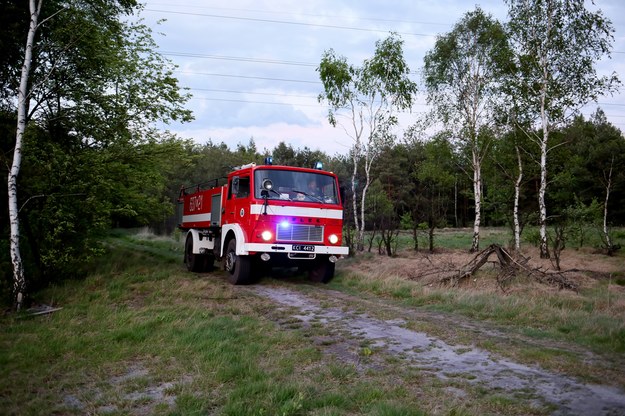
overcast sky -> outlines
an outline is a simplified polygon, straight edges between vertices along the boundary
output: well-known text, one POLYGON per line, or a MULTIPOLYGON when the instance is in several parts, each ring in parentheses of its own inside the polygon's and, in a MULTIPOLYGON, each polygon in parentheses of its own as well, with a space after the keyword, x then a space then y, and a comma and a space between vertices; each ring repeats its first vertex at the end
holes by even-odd
MULTIPOLYGON (((391 31, 398 33, 404 42, 404 54, 412 73, 413 80, 419 82, 424 54, 433 47, 437 34, 448 33, 463 15, 477 5, 501 21, 506 21, 507 8, 502 0, 466 2, 459 0, 440 0, 436 1, 408 0, 383 1, 379 0, 232 0, 228 1, 148 0, 142 16, 153 30, 160 52, 179 66, 175 74, 183 87, 189 88, 193 96, 188 105, 194 113, 195 121, 182 125, 174 124, 167 128, 183 137, 203 143, 210 139, 215 143, 226 142, 233 150, 238 143, 247 144, 252 137, 259 151, 270 150, 283 140, 295 148, 308 147, 313 150, 322 150, 330 155, 347 153, 352 141, 341 127, 333 128, 327 122, 327 108, 316 100, 323 87, 316 71, 323 52, 331 48, 348 59, 349 63, 358 65, 373 55, 376 41, 387 37, 391 31)), ((625 82, 625 3, 621 0, 596 0, 595 4, 613 23, 615 29, 612 59, 601 62, 598 68, 601 74, 618 73, 621 80, 625 82)), ((625 94, 621 93, 611 97, 603 97, 598 101, 611 122, 625 132, 625 94)), ((400 132, 427 110, 424 98, 419 96, 411 114, 402 114, 400 132)), ((595 111, 596 105, 585 107, 583 113, 588 116, 595 111)))

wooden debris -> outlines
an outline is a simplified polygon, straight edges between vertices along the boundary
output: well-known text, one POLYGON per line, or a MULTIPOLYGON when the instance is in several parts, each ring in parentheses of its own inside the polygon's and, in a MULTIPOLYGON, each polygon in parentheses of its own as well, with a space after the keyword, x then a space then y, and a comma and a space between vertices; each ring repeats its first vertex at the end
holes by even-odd
POLYGON ((440 283, 455 286, 462 280, 473 276, 482 266, 488 262, 490 256, 495 252, 498 262, 493 263, 498 264, 501 270, 497 276, 497 281, 502 290, 504 290, 503 284, 508 280, 514 277, 521 272, 533 277, 540 283, 552 285, 556 286, 560 289, 568 289, 576 291, 578 288, 576 284, 565 277, 563 272, 550 272, 534 268, 528 266, 529 259, 518 254, 514 257, 504 248, 496 244, 493 244, 475 255, 471 261, 454 274, 448 275, 440 279, 440 283))
POLYGON ((28 312, 24 315, 18 316, 21 318, 37 316, 42 315, 46 315, 60 310, 64 308, 60 307, 53 307, 46 305, 41 305, 39 306, 30 308, 25 312, 28 312))

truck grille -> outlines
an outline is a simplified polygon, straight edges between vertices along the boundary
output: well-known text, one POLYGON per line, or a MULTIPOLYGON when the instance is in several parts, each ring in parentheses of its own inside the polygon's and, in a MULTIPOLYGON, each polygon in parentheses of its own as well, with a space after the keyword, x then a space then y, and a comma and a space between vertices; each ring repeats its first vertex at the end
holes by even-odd
POLYGON ((287 241, 310 242, 323 242, 323 234, 324 226, 317 226, 293 224, 284 225, 280 224, 277 228, 276 236, 278 241, 287 241))

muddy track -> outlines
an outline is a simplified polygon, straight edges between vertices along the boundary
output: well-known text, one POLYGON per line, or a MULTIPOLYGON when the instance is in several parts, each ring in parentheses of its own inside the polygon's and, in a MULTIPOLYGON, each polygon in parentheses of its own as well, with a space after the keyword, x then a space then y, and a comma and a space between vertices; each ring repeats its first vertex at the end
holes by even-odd
MULTIPOLYGON (((465 334, 464 339, 488 337, 499 342, 526 342, 527 340, 511 338, 509 333, 465 319, 400 307, 378 299, 364 299, 338 292, 315 287, 313 292, 297 285, 281 286, 259 285, 244 289, 277 303, 281 318, 275 320, 286 327, 292 326, 294 319, 303 326, 320 325, 326 330, 325 339, 316 340, 317 347, 345 362, 350 362, 358 368, 388 367, 388 360, 369 360, 364 363, 359 354, 354 352, 358 345, 368 344, 372 350, 395 357, 403 364, 417 369, 422 373, 445 380, 462 375, 467 383, 491 390, 527 398, 537 407, 549 406, 556 409, 553 415, 625 415, 625 392, 615 387, 584 383, 572 377, 547 371, 537 366, 521 364, 476 347, 469 341, 466 345, 450 344, 440 337, 410 329, 412 323, 420 320, 439 323, 439 327, 449 330, 461 329, 465 334)), ((594 361, 592 354, 564 345, 554 345, 574 353, 584 354, 588 361, 594 361)), ((465 394, 461 389, 455 389, 451 393, 461 397, 465 394)))

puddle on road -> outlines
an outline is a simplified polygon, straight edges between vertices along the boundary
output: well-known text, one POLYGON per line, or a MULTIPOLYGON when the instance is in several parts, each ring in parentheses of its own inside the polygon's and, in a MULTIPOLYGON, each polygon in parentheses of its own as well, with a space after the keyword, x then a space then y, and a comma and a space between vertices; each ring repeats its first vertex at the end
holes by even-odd
POLYGON ((559 408, 553 415, 625 415, 625 393, 614 388, 605 386, 585 384, 568 377, 496 357, 484 350, 465 346, 451 346, 440 340, 419 332, 409 330, 400 326, 405 323, 401 319, 389 321, 379 320, 366 315, 343 311, 337 308, 323 308, 315 301, 297 292, 282 288, 256 286, 255 292, 280 304, 297 309, 293 317, 305 322, 330 323, 354 336, 371 342, 374 347, 383 349, 410 362, 410 364, 424 371, 430 372, 442 379, 469 375, 471 379, 464 379, 470 383, 478 383, 492 389, 521 393, 525 396, 530 393, 559 408))

